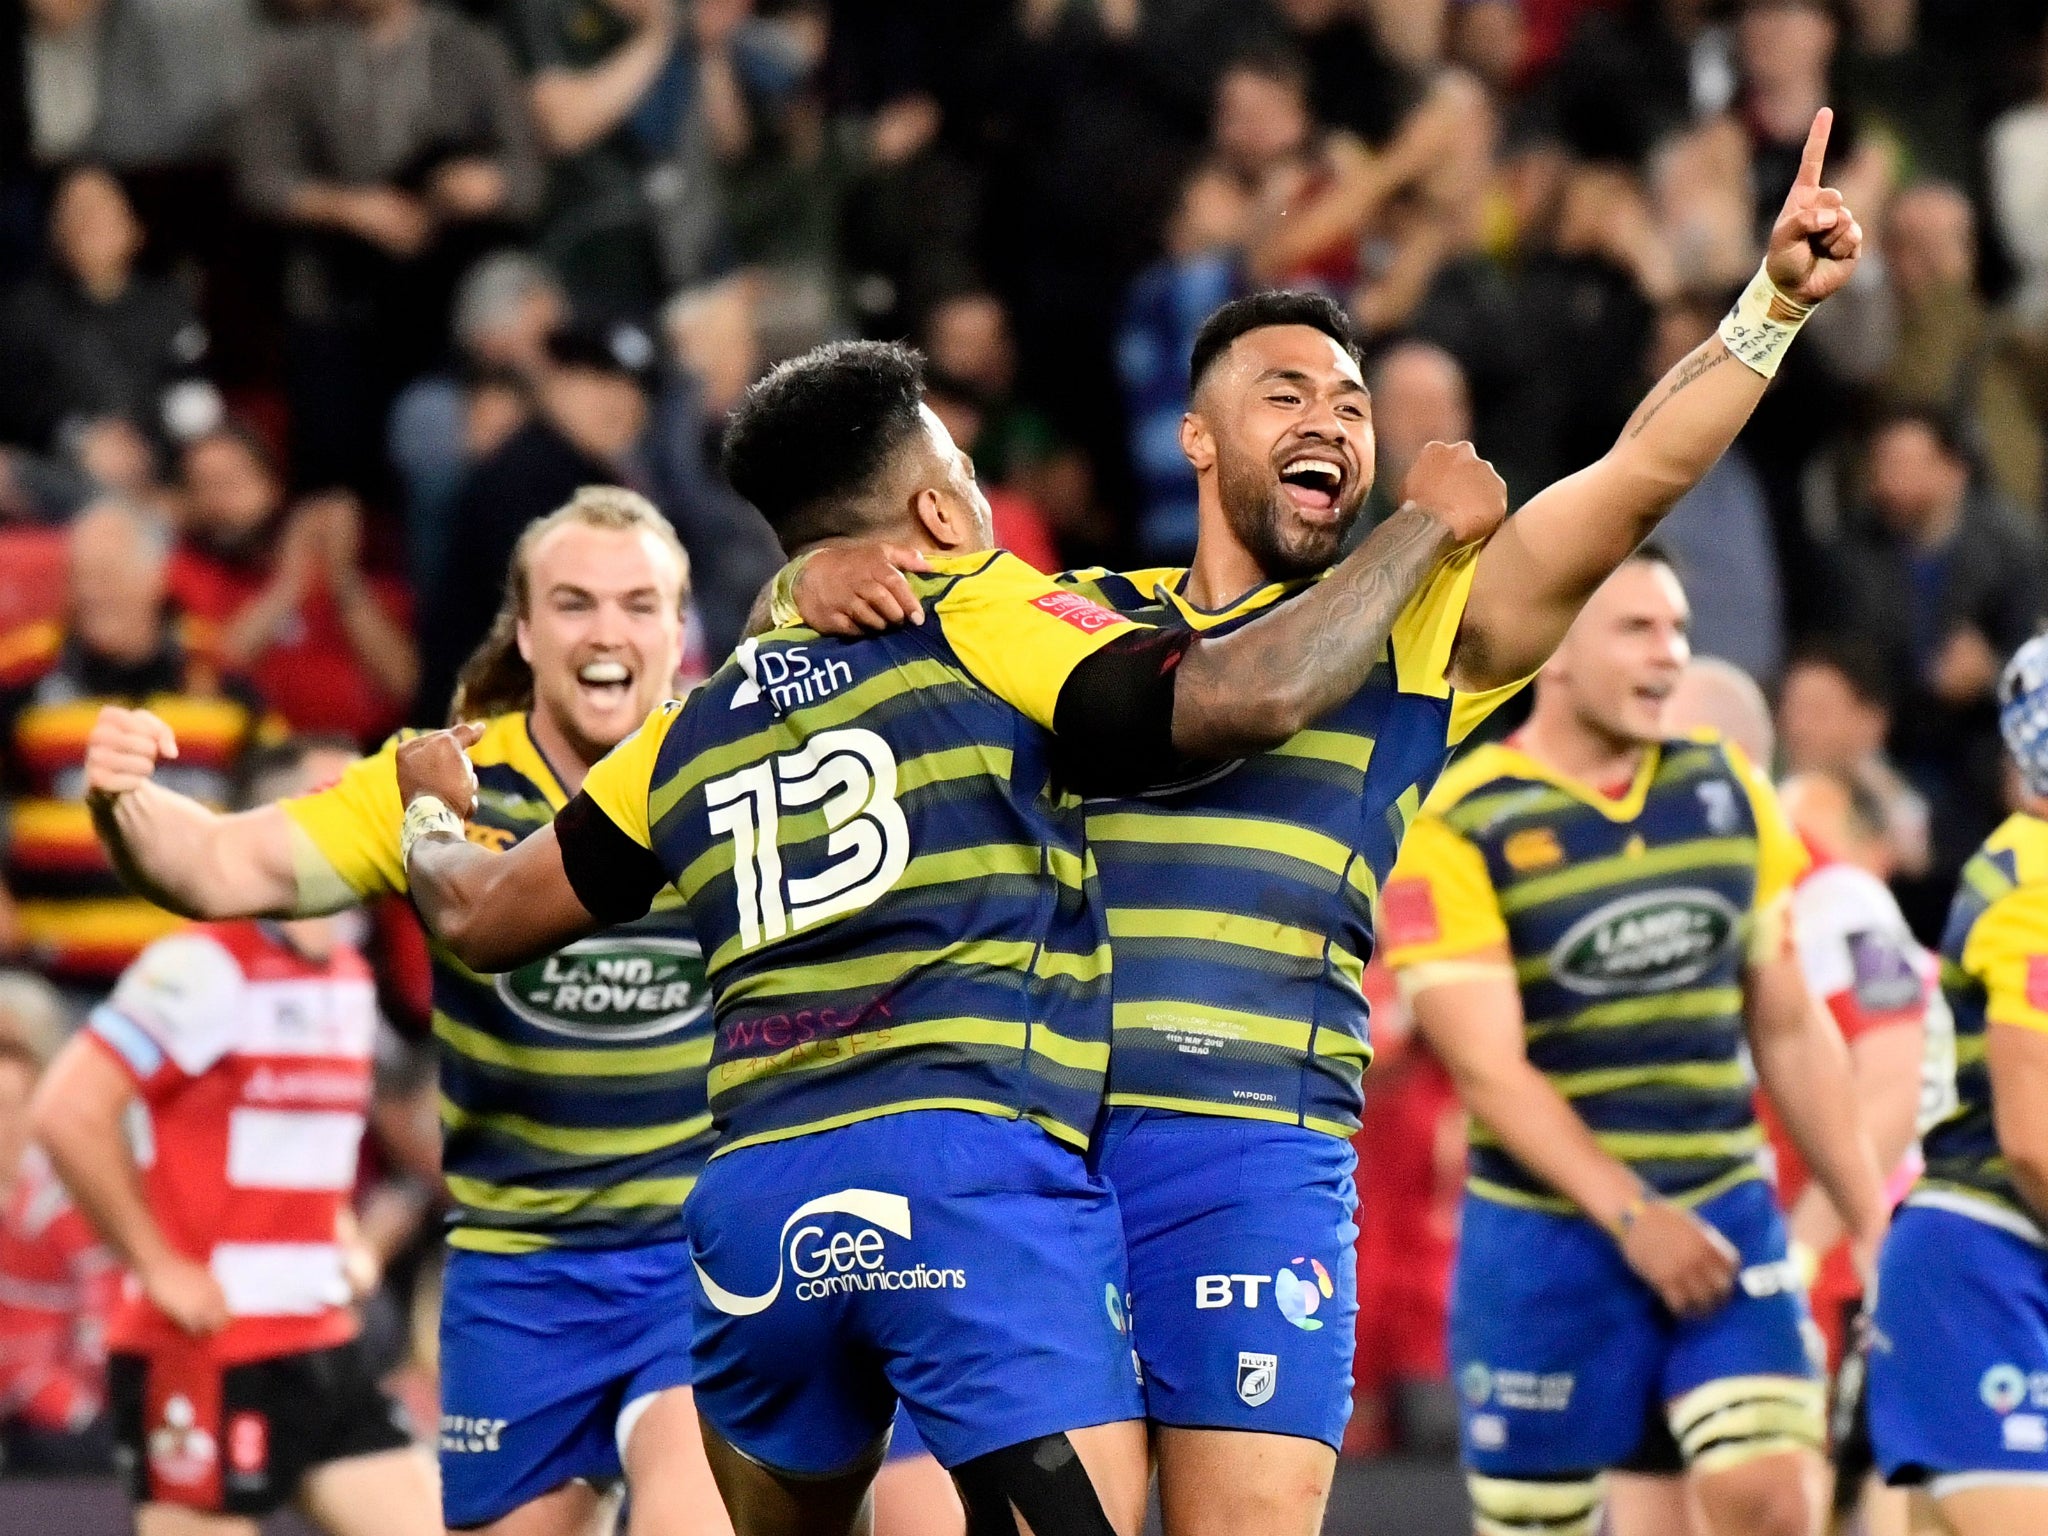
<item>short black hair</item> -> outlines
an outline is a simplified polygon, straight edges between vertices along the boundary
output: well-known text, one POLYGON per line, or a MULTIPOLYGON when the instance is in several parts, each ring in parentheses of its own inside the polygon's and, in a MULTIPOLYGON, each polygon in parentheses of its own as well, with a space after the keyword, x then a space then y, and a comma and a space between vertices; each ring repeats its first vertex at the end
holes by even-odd
POLYGON ((1895 707, 1895 692, 1883 655, 1869 642, 1842 636, 1816 635, 1803 640, 1792 653, 1784 669, 1785 678, 1801 667, 1821 668, 1835 672, 1855 697, 1867 707, 1891 713, 1895 707))
POLYGON ((1191 392, 1198 390, 1205 375, 1234 342, 1251 331, 1276 326, 1303 325, 1321 332, 1339 344, 1357 365, 1363 366, 1363 351, 1357 332, 1344 308, 1323 293, 1301 290, 1268 290, 1227 301, 1205 320, 1196 338, 1191 355, 1189 379, 1191 392))
POLYGON ((355 742, 339 733, 307 733, 250 749, 237 763, 230 791, 230 808, 239 811, 253 809, 299 790, 281 790, 281 782, 297 775, 314 752, 329 751, 353 757, 359 753, 355 742))
POLYGON ((793 552, 820 539, 860 531, 867 521, 855 503, 899 450, 923 432, 924 356, 906 344, 871 341, 840 341, 826 344, 781 364, 747 391, 732 415, 723 446, 722 467, 731 486, 762 513, 786 551, 793 552))
POLYGON ((1944 455, 1959 465, 1974 469, 1976 462, 1975 447, 1969 427, 1956 413, 1941 406, 1922 402, 1901 402, 1888 405, 1878 413, 1869 433, 1869 442, 1873 444, 1886 432, 1901 426, 1920 426, 1931 435, 1944 455))

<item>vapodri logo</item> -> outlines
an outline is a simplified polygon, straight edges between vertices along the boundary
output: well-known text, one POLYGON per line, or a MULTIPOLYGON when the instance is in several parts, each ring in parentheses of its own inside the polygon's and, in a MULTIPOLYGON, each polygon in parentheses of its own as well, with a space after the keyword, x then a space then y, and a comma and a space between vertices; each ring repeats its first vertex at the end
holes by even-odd
POLYGON ((719 1286, 693 1256, 693 1264, 707 1300, 723 1314, 740 1317, 756 1315, 775 1303, 788 1276, 795 1275, 794 1295, 798 1301, 816 1301, 856 1292, 964 1288, 968 1281, 963 1267, 936 1268, 920 1263, 907 1268, 888 1268, 886 1232, 907 1240, 913 1235, 909 1203, 903 1196, 867 1189, 849 1189, 822 1196, 799 1207, 783 1224, 778 1246, 778 1271, 774 1285, 760 1295, 742 1295, 719 1286), (830 1215, 848 1215, 868 1224, 866 1231, 829 1230, 811 1219, 830 1215))

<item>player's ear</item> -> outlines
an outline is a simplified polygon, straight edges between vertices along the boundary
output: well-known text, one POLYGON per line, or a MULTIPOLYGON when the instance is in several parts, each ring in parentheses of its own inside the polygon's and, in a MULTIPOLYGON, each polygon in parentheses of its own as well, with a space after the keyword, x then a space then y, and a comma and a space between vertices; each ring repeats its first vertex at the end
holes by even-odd
POLYGON ((966 509, 942 493, 937 487, 927 486, 916 492, 912 502, 912 512, 918 524, 941 550, 950 551, 964 548, 973 536, 972 521, 965 516, 966 509))
POLYGON ((518 652, 522 660, 531 666, 532 660, 532 652, 529 622, 523 617, 516 621, 515 638, 518 652))
POLYGON ((1183 453, 1198 474, 1207 471, 1216 461, 1216 447, 1214 438, 1207 423, 1196 411, 1184 412, 1180 425, 1179 440, 1183 453))

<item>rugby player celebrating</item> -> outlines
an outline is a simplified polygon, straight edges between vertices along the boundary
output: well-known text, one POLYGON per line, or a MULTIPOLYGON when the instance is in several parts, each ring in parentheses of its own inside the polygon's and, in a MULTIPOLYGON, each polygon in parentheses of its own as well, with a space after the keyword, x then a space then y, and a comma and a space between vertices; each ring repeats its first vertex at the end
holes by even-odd
MULTIPOLYGON (((1554 651, 1588 598, 1720 456, 1747 419, 1808 312, 1849 280, 1863 235, 1839 193, 1820 184, 1831 113, 1817 117, 1761 268, 1719 330, 1653 387, 1606 456, 1536 495, 1482 548, 1447 557, 1394 626, 1389 657, 1358 693, 1277 751, 1173 793, 1091 808, 1090 833, 1111 915, 1116 1023, 1108 1126, 1098 1156, 1125 1210, 1137 1328, 1168 1536, 1318 1531, 1348 1409, 1354 1325, 1351 1152, 1369 1046, 1359 976, 1372 941, 1372 906, 1406 826, 1453 746, 1554 651)), ((1135 617, 1218 636, 1317 587, 1371 487, 1371 408, 1343 313, 1311 295, 1265 293, 1224 305, 1197 338, 1182 446, 1197 475, 1200 538, 1191 569, 1074 577, 1078 588, 1135 617)), ((779 579, 785 617, 840 635, 913 608, 902 578, 873 544, 823 550, 779 579)))
POLYGON ((781 629, 750 643, 686 704, 666 706, 600 765, 554 824, 500 855, 458 837, 474 794, 467 727, 405 743, 399 757, 410 887, 424 918, 465 965, 497 970, 640 911, 671 882, 687 899, 718 999, 709 1097, 722 1139, 685 1212, 701 1287, 692 1377, 713 1465, 736 1525, 750 1536, 855 1529, 897 1397, 962 1492, 975 1531, 1015 1532, 1018 1514, 1038 1536, 1134 1536, 1145 1506, 1145 1432, 1128 1331, 1122 1228, 1113 1196, 1082 1157, 1099 1116, 1110 1036, 1107 930, 1078 802, 1063 786, 1136 788, 1185 771, 1185 757, 1219 759, 1280 744, 1362 685, 1418 582, 1455 546, 1491 534, 1505 511, 1504 486, 1469 450, 1435 446, 1408 477, 1411 501, 1313 592, 1222 638, 1133 624, 991 549, 990 515, 967 461, 922 399, 921 359, 902 347, 847 342, 789 362, 748 393, 727 439, 727 471, 793 554, 824 538, 865 533, 929 552, 934 569, 905 594, 932 622, 843 643, 781 629))
MULTIPOLYGON (((711 1143, 703 1074, 710 1047, 701 955, 678 903, 669 902, 603 942, 493 979, 435 955, 435 1031, 440 1046, 445 1175, 453 1204, 441 1327, 443 1506, 449 1526, 541 1536, 581 1536, 600 1505, 599 1484, 627 1473, 634 1531, 719 1531, 725 1524, 691 1412, 687 1353, 692 1281, 679 1212, 711 1143)), ((528 528, 518 543, 496 626, 463 673, 456 708, 487 719, 474 751, 481 790, 466 833, 492 846, 510 846, 548 824, 598 760, 671 692, 682 653, 688 562, 668 522, 639 495, 599 486, 528 528)), ((350 768, 333 788, 225 817, 155 781, 159 760, 177 756, 169 728, 146 712, 107 708, 94 727, 85 770, 99 833, 130 883, 169 909, 198 918, 323 914, 407 885, 399 847, 395 744, 350 768)))

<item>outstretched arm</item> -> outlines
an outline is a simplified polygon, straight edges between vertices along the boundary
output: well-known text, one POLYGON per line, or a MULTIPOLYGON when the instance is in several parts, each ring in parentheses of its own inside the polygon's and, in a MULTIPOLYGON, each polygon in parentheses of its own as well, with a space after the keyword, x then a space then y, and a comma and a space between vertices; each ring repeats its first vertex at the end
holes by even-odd
POLYGON ((1531 674, 1549 657, 1589 596, 1652 530, 1676 501, 1703 477, 1748 420, 1792 335, 1811 308, 1845 285, 1860 253, 1863 233, 1838 192, 1819 183, 1832 114, 1824 108, 1816 117, 1795 181, 1776 222, 1762 269, 1717 333, 1674 367, 1638 406, 1615 445, 1600 460, 1539 493, 1506 523, 1479 560, 1452 664, 1453 682, 1463 690, 1486 690, 1531 674))
POLYGON ((308 916, 340 909, 357 899, 275 804, 228 816, 154 781, 157 762, 177 757, 176 739, 167 724, 147 711, 104 707, 89 737, 85 770, 87 798, 99 838, 125 884, 157 904, 188 918, 217 919, 251 916, 308 916))

